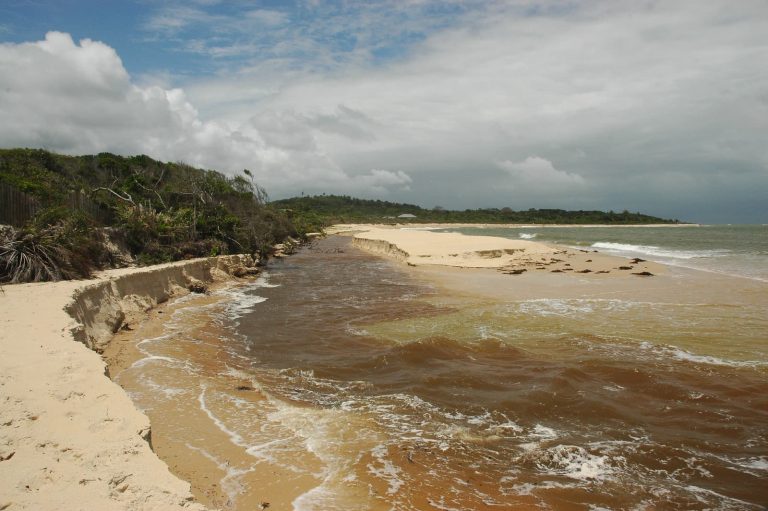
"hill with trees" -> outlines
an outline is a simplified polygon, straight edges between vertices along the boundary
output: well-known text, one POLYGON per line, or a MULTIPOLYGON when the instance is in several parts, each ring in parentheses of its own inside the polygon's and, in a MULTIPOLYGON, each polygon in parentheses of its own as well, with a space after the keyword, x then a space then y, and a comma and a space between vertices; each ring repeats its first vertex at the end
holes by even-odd
POLYGON ((591 211, 570 211, 559 209, 532 209, 516 211, 508 207, 458 210, 448 210, 438 207, 427 209, 411 204, 406 204, 377 200, 360 199, 347 196, 326 195, 296 197, 272 202, 272 206, 282 208, 295 223, 310 228, 338 223, 437 223, 560 224, 660 224, 679 223, 679 221, 660 218, 640 213, 591 211))
POLYGON ((287 237, 299 235, 287 215, 269 206, 266 192, 253 181, 252 174, 245 169, 241 175, 230 177, 216 171, 198 169, 182 163, 163 163, 145 156, 123 157, 108 153, 84 156, 65 156, 38 149, 0 150, 0 224, 13 224, 0 232, 0 282, 10 282, 85 277, 95 269, 122 265, 118 254, 109 248, 116 244, 124 246, 139 265, 230 253, 247 253, 262 256, 287 237))

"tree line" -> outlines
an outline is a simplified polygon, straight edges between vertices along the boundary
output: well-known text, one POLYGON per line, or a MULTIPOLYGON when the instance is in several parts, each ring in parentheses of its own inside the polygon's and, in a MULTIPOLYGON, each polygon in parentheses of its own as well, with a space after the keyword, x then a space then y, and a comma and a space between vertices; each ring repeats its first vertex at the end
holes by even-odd
POLYGON ((313 195, 274 201, 272 206, 281 207, 294 221, 303 225, 316 226, 330 225, 336 223, 395 223, 399 222, 422 223, 478 223, 517 224, 521 223, 550 224, 658 224, 679 223, 679 220, 665 219, 637 212, 633 213, 626 210, 620 212, 591 210, 570 211, 561 209, 529 209, 516 211, 509 207, 456 210, 449 210, 439 206, 429 209, 415 205, 378 200, 359 199, 344 195, 313 195), (399 218, 402 215, 413 215, 414 217, 399 218))

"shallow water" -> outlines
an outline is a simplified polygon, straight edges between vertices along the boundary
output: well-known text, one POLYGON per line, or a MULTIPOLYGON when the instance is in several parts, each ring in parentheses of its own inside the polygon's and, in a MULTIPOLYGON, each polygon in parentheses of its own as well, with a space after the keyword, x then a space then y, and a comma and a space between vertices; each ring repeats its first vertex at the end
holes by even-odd
POLYGON ((436 231, 459 232, 472 235, 483 235, 546 242, 579 247, 590 247, 610 254, 632 256, 638 256, 666 264, 768 282, 768 225, 702 225, 704 226, 652 227, 598 226, 562 227, 536 226, 521 228, 488 227, 444 228, 436 231))
POLYGON ((626 297, 494 300, 450 295, 427 283, 411 280, 403 267, 353 250, 343 238, 328 238, 269 268, 268 276, 249 286, 227 291, 209 303, 178 303, 163 335, 139 344, 144 357, 117 378, 151 417, 154 432, 217 468, 224 508, 252 509, 255 501, 271 502, 275 509, 671 509, 762 509, 768 502, 768 322, 765 294, 730 292, 728 301, 630 299, 626 297), (244 382, 254 390, 237 390, 244 382))

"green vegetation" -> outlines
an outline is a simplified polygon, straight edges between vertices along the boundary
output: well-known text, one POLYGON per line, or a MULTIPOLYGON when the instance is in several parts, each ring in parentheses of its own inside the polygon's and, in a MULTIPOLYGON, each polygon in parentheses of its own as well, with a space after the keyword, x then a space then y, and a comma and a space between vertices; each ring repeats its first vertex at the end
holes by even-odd
POLYGON ((336 223, 394 223, 399 222, 422 223, 524 223, 551 224, 635 224, 680 223, 676 220, 668 220, 642 214, 625 211, 620 213, 596 211, 569 211, 557 209, 532 209, 521 211, 515 211, 510 208, 492 208, 456 211, 448 210, 438 207, 427 209, 411 204, 402 204, 378 200, 367 200, 335 195, 297 197, 271 202, 274 207, 283 208, 296 224, 310 230, 318 230, 322 227, 336 223), (396 218, 403 214, 414 215, 415 218, 396 218))
POLYGON ((125 157, 104 153, 93 156, 65 156, 34 149, 0 150, 0 185, 12 190, 18 211, 35 213, 23 225, 0 231, 0 283, 86 277, 95 269, 120 265, 120 256, 110 245, 123 245, 138 263, 147 264, 197 257, 233 253, 248 253, 262 258, 278 243, 290 236, 301 236, 286 215, 268 205, 266 192, 253 181, 252 174, 246 170, 240 176, 228 177, 216 171, 198 169, 182 163, 162 163, 145 156, 125 157))
POLYGON ((93 270, 126 264, 125 252, 139 264, 150 264, 188 258, 234 253, 249 253, 261 259, 277 244, 290 237, 299 237, 332 224, 353 222, 392 223, 398 222, 612 224, 677 223, 639 213, 535 209, 516 211, 509 208, 453 211, 437 207, 428 210, 415 205, 331 195, 299 197, 268 203, 266 192, 254 182, 251 172, 244 170, 241 176, 229 177, 216 171, 197 169, 183 163, 163 163, 145 156, 123 157, 108 153, 86 156, 66 156, 35 149, 0 150, 0 223, 10 223, 16 227, 0 229, 0 283, 88 277, 93 270), (410 218, 397 218, 404 214, 414 216, 410 218))

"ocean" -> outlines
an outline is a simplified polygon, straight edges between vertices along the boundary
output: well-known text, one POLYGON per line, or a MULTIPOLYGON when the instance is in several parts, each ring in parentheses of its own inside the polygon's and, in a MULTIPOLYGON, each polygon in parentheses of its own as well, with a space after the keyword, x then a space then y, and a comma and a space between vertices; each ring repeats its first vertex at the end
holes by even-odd
MULTIPOLYGON (((190 295, 168 305, 160 328, 149 336, 138 332, 136 358, 114 377, 151 418, 154 448, 176 474, 191 481, 200 501, 230 509, 367 510, 582 509, 764 509, 768 504, 768 241, 765 226, 740 227, 460 229, 467 233, 533 239, 670 263, 669 272, 624 289, 616 282, 572 275, 493 276, 500 293, 463 292, 419 271, 358 251, 343 236, 320 240, 291 257, 273 263, 257 281, 202 297, 190 295)), ((449 278, 473 280, 472 272, 449 278)))
POLYGON ((472 235, 483 235, 532 240, 582 248, 591 247, 609 254, 636 256, 643 257, 669 265, 685 267, 768 282, 768 225, 703 225, 676 227, 545 227, 515 228, 460 228, 434 229, 435 231, 456 232, 472 235))

